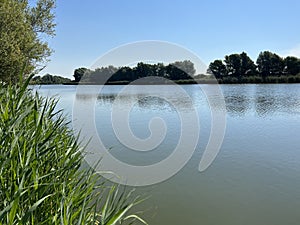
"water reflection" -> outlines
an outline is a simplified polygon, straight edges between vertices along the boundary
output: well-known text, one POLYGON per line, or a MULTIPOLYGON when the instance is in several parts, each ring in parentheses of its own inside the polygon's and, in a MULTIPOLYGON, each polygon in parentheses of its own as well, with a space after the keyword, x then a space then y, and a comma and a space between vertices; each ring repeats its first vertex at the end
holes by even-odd
MULTIPOLYGON (((158 97, 146 96, 148 97, 139 98, 138 103, 137 101, 137 106, 140 108, 155 110, 166 110, 175 111, 176 109, 168 102, 164 99, 158 97)), ((191 104, 189 104, 189 107, 187 107, 188 103, 187 105, 186 103, 184 108, 189 108, 191 107, 191 104)))
MULTIPOLYGON (((98 106, 102 106, 111 107, 117 98, 125 105, 134 102, 138 108, 142 109, 159 110, 169 110, 174 111, 175 109, 174 105, 178 108, 177 109, 188 112, 194 107, 193 100, 195 100, 194 96, 192 96, 193 92, 187 91, 189 98, 187 98, 185 94, 181 93, 174 93, 174 89, 169 85, 166 86, 162 85, 157 86, 153 85, 147 86, 143 85, 139 86, 134 86, 126 91, 122 91, 124 85, 118 86, 105 86, 96 97, 98 106)), ((89 93, 87 85, 87 92, 81 90, 79 93, 76 93, 76 100, 85 101, 92 101, 95 97, 94 95, 89 93)), ((200 90, 198 87, 198 92, 200 90)))
POLYGON ((248 97, 244 95, 236 95, 232 96, 232 95, 230 96, 226 96, 225 99, 227 112, 228 112, 232 115, 241 116, 245 115, 250 109, 251 103, 251 99, 248 97))
POLYGON ((276 100, 277 99, 272 96, 257 96, 257 98, 255 100, 255 107, 256 111, 259 116, 266 116, 266 115, 275 113, 277 110, 281 108, 280 105, 280 101, 276 101, 276 100))
MULTIPOLYGON (((276 114, 282 114, 286 113, 293 114, 300 114, 300 89, 295 87, 298 85, 288 84, 286 85, 256 85, 221 85, 226 104, 226 109, 229 116, 236 117, 242 117, 254 114, 259 117, 264 117, 276 114)), ((192 104, 179 94, 175 93, 171 86, 148 86, 136 86, 122 94, 118 94, 124 86, 111 86, 105 87, 97 97, 97 103, 101 106, 111 106, 117 97, 125 104, 134 101, 139 109, 162 110, 169 110, 174 111, 174 107, 171 105, 169 100, 176 102, 176 106, 183 110, 188 112, 193 106, 201 110, 212 110, 208 107, 212 107, 216 110, 222 110, 219 107, 219 99, 211 97, 210 106, 208 105, 206 97, 201 91, 201 84, 199 88, 195 88, 195 85, 186 85, 184 87, 192 100, 192 104)), ((76 93, 76 99, 78 100, 87 101, 95 97, 87 92, 88 93, 76 93)))
MULTIPOLYGON (((137 107, 141 109, 146 109, 159 111, 160 110, 169 110, 174 111, 175 109, 173 105, 167 100, 170 100, 170 96, 157 96, 135 95, 118 95, 120 96, 112 95, 108 95, 104 94, 106 95, 99 95, 97 98, 97 102, 99 105, 106 106, 110 106, 113 104, 117 97, 118 97, 121 102, 125 104, 130 104, 128 103, 134 102, 137 107)), ((172 102, 173 101, 178 109, 180 109, 184 111, 188 111, 192 109, 193 105, 192 106, 191 102, 187 101, 183 98, 178 97, 175 102, 173 98, 172 102)), ((81 99, 85 99, 84 97, 81 99)))
POLYGON ((224 85, 222 88, 224 92, 225 99, 227 111, 230 116, 246 116, 250 114, 254 114, 259 117, 263 117, 270 116, 274 114, 300 114, 300 97, 299 99, 300 92, 299 88, 295 87, 298 85, 286 84, 288 85, 236 85, 233 87, 224 85))

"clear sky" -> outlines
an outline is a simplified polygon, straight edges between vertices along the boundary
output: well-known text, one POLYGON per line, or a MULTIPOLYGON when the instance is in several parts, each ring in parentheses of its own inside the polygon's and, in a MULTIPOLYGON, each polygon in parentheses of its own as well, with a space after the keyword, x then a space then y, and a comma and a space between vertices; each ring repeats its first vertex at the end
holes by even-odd
POLYGON ((160 40, 175 43, 185 47, 198 55, 206 65, 216 59, 222 59, 226 54, 245 52, 255 61, 260 51, 269 50, 282 56, 293 55, 300 57, 300 0, 254 0, 250 1, 232 0, 153 0, 149 1, 141 0, 79 0, 57 0, 56 16, 57 28, 56 37, 50 40, 50 45, 54 50, 51 60, 41 74, 49 74, 60 75, 71 78, 75 68, 82 67, 90 67, 97 58, 113 48, 127 43, 146 40, 160 40))

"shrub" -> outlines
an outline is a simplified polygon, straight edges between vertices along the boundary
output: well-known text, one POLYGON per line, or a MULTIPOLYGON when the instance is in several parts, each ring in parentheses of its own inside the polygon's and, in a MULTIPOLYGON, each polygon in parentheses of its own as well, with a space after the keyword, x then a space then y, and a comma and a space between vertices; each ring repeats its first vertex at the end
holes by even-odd
POLYGON ((296 83, 300 83, 300 73, 295 76, 295 81, 296 83))
POLYGON ((287 78, 287 82, 290 83, 295 83, 296 81, 296 76, 288 76, 287 78))
POLYGON ((246 76, 248 77, 243 77, 241 81, 243 82, 241 83, 262 83, 263 81, 261 77, 257 76, 246 76))
POLYGON ((223 83, 226 84, 234 84, 239 83, 239 82, 238 78, 231 76, 225 76, 227 77, 223 77, 223 83))

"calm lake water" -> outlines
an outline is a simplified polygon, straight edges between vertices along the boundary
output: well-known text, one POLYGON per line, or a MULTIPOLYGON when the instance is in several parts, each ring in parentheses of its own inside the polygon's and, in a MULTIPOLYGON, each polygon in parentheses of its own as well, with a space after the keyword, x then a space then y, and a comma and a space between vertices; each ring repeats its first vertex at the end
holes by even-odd
MULTIPOLYGON (((265 85, 221 85, 226 104, 227 114, 226 134, 220 151, 212 165, 202 173, 198 171, 199 162, 209 138, 211 123, 211 115, 206 98, 196 85, 186 85, 182 86, 192 99, 193 105, 187 104, 174 91, 174 86, 136 86, 134 90, 121 96, 125 103, 133 99, 138 100, 132 109, 129 120, 133 133, 140 138, 146 138, 150 135, 148 125, 152 117, 160 117, 164 120, 168 130, 164 141, 153 151, 141 153, 129 150, 120 143, 114 134, 111 123, 111 107, 116 96, 124 86, 106 86, 99 96, 95 106, 96 122, 98 134, 114 156, 123 161, 135 165, 150 165, 167 157, 172 151, 177 142, 180 135, 180 119, 174 107, 166 101, 158 97, 151 97, 150 94, 171 93, 172 98, 176 100, 180 108, 187 111, 192 107, 196 107, 200 120, 200 129, 199 142, 192 158, 181 171, 166 181, 150 186, 137 188, 137 192, 151 197, 141 207, 144 211, 144 217, 150 224, 157 225, 254 225, 300 225, 300 219, 300 84, 269 84, 265 85)), ((76 97, 76 86, 68 86, 42 86, 38 89, 40 94, 44 96, 57 95, 60 99, 58 107, 64 109, 70 117, 74 100, 81 101, 88 101, 89 96, 76 97)), ((209 84, 204 87, 209 88, 209 84)))

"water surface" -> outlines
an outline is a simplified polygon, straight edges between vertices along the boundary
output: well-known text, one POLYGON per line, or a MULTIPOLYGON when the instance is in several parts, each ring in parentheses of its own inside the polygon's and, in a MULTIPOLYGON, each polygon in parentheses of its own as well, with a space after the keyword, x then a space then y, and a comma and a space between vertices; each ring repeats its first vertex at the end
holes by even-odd
MULTIPOLYGON (((200 130, 199 143, 192 158, 182 170, 170 179, 155 185, 137 188, 137 192, 152 196, 141 206, 145 211, 145 218, 150 224, 159 225, 173 224, 208 225, 300 225, 300 149, 299 145, 300 135, 300 84, 270 84, 256 85, 248 84, 246 85, 221 85, 226 104, 227 114, 227 122, 225 138, 219 154, 211 166, 201 174, 198 170, 198 165, 208 140, 210 132, 211 120, 210 110, 206 98, 196 85, 186 85, 182 86, 193 100, 193 106, 183 101, 174 91, 173 86, 138 86, 131 92, 121 96, 125 104, 133 99, 137 101, 131 111, 130 118, 131 129, 135 135, 141 138, 146 138, 150 135, 148 125, 152 117, 162 117, 168 129, 165 139, 155 150, 141 153, 126 148, 118 140, 114 134, 111 124, 111 107, 117 95, 124 86, 106 86, 98 98, 95 108, 98 134, 114 156, 122 161, 135 165, 149 165, 160 161, 168 156, 174 148, 180 136, 180 119, 176 110, 170 103, 158 97, 151 97, 151 94, 167 93, 176 100, 180 108, 188 112, 192 107, 196 107, 200 120, 200 130)), ((64 108, 71 119, 73 100, 88 102, 89 95, 75 97, 76 86, 51 85, 39 87, 39 93, 44 96, 57 95, 61 98, 58 107, 64 108)), ((213 107, 219 108, 216 103, 213 107)))

